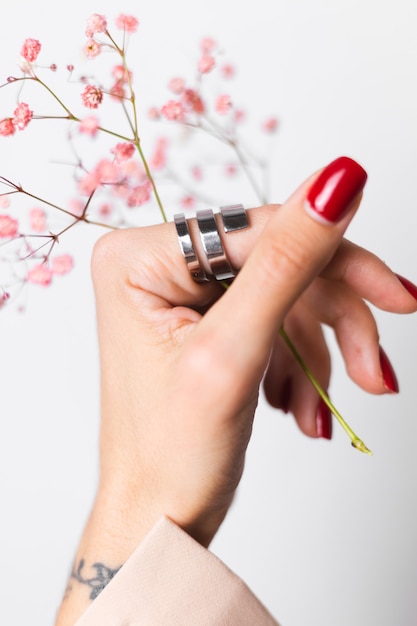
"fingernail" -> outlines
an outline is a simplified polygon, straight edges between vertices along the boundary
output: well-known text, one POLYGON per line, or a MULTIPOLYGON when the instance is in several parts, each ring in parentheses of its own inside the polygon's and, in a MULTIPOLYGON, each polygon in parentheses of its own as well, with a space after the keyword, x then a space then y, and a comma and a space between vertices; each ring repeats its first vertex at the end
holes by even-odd
POLYGON ((384 350, 380 346, 379 353, 380 363, 384 387, 389 391, 393 393, 399 393, 399 386, 397 378, 393 368, 384 350))
POLYGON ((398 274, 396 274, 397 277, 407 291, 417 300, 417 286, 410 281, 404 277, 398 274))
POLYGON ((316 419, 317 437, 324 438, 330 440, 332 437, 332 417, 331 413, 329 409, 321 397, 318 403, 316 415, 316 419))
POLYGON ((305 206, 309 214, 322 223, 327 224, 337 223, 346 213, 354 200, 363 189, 367 179, 367 174, 363 168, 355 161, 347 157, 339 157, 327 166, 321 173, 315 181, 307 194, 305 206))

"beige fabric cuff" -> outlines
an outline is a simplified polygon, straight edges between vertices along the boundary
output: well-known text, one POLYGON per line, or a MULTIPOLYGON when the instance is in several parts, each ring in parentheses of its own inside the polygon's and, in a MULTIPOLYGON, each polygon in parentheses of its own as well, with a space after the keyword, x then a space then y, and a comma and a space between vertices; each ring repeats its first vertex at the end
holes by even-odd
POLYGON ((204 548, 168 519, 162 518, 155 526, 117 574, 77 622, 75 626, 279 626, 242 580, 237 576, 214 555, 204 548))

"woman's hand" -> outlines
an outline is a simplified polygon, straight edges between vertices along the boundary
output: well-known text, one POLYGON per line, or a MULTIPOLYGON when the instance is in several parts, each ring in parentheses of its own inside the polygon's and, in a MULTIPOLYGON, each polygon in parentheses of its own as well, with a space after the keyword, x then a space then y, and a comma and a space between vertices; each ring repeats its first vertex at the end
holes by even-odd
MULTIPOLYGON (((293 413, 302 431, 313 437, 331 435, 330 414, 323 409, 316 392, 278 336, 282 324, 323 387, 329 385, 330 363, 320 324, 325 323, 334 327, 350 376, 365 389, 376 394, 395 389, 395 374, 379 347, 376 324, 363 298, 383 309, 403 314, 417 310, 414 287, 401 281, 375 256, 341 238, 359 204, 366 175, 356 163, 342 158, 308 179, 283 206, 270 205, 248 211, 250 228, 223 236, 224 248, 233 266, 241 270, 228 290, 215 281, 204 284, 195 284, 183 259, 173 223, 115 232, 102 238, 95 248, 92 267, 96 295, 101 363, 102 413, 100 482, 97 497, 77 557, 93 563, 105 557, 110 568, 121 565, 160 516, 166 515, 204 545, 208 545, 224 518, 241 476, 261 382, 265 375, 265 392, 271 404, 293 413)), ((198 240, 197 223, 189 221, 195 244, 198 240)))
POLYGON ((227 292, 215 281, 201 286, 193 282, 180 251, 173 223, 109 234, 98 243, 92 264, 97 298, 102 377, 102 441, 101 490, 121 495, 129 516, 137 516, 137 523, 149 527, 164 513, 207 546, 227 511, 241 475, 260 384, 266 370, 266 394, 271 403, 293 412, 302 430, 311 436, 328 435, 330 415, 323 408, 314 389, 279 340, 278 332, 284 320, 289 334, 325 388, 328 384, 330 365, 319 322, 334 326, 350 375, 372 393, 385 393, 393 379, 384 380, 388 362, 381 364, 377 330, 374 319, 361 298, 366 298, 379 307, 396 312, 409 312, 417 309, 417 303, 397 278, 379 259, 341 238, 358 205, 360 188, 348 200, 349 211, 331 225, 313 219, 305 210, 305 200, 318 178, 315 174, 281 208, 271 206, 249 211, 250 229, 223 236, 226 252, 234 267, 243 268, 227 292))

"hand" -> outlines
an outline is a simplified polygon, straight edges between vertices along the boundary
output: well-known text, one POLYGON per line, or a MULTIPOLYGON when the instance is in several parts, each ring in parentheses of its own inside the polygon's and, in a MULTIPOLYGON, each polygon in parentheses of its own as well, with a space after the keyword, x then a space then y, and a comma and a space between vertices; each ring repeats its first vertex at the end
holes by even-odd
POLYGON ((242 270, 227 292, 215 281, 202 285, 193 282, 180 251, 173 224, 115 232, 100 239, 93 257, 93 274, 96 291, 102 374, 101 479, 95 510, 107 510, 112 501, 127 542, 131 550, 161 515, 167 515, 204 545, 208 545, 226 513, 241 476, 260 385, 266 370, 265 385, 270 403, 292 410, 303 432, 312 436, 322 435, 317 417, 319 402, 315 391, 276 337, 284 320, 290 335, 324 387, 329 383, 329 359, 320 328, 320 321, 334 326, 349 373, 362 387, 377 394, 387 391, 375 322, 362 297, 389 311, 408 312, 417 310, 417 302, 398 279, 379 259, 341 238, 360 201, 360 188, 346 203, 344 214, 329 224, 313 219, 304 209, 305 201, 328 171, 307 180, 281 208, 272 205, 249 211, 250 229, 223 238, 227 254, 233 265, 242 270))

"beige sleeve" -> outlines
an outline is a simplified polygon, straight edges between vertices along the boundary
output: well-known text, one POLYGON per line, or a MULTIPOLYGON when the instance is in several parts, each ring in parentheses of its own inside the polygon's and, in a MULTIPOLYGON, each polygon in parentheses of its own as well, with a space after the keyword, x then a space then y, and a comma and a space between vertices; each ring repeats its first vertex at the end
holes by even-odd
POLYGON ((241 579, 230 570, 214 555, 204 548, 168 519, 162 518, 111 581, 77 622, 75 626, 279 626, 241 579))

